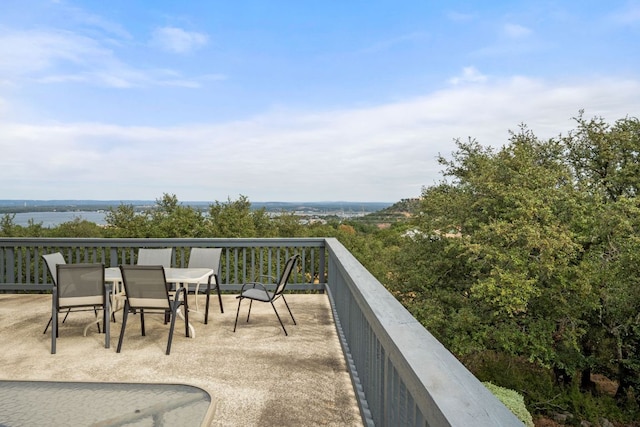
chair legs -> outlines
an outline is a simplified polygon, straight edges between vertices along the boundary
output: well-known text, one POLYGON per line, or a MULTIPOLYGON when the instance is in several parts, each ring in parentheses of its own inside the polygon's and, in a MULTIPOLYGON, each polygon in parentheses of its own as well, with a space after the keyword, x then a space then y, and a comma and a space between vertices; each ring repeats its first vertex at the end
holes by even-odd
POLYGON ((123 311, 123 313, 121 329, 116 352, 120 353, 123 341, 129 310, 129 306, 128 301, 125 301, 125 305, 123 311))
MULTIPOLYGON (((274 304, 273 300, 270 301, 270 303, 284 332, 286 337, 288 334, 279 314, 274 304)), ((234 327, 234 332, 236 331, 240 308, 242 300, 246 298, 238 295, 238 301, 239 299, 238 305, 234 327)), ((291 317, 293 321, 294 325, 297 325, 296 321, 283 295, 281 297, 284 302, 291 317)), ((252 305, 253 300, 249 298, 250 304, 246 321, 249 322, 252 305)))
MULTIPOLYGON (((50 325, 51 327, 51 354, 56 354, 56 340, 59 335, 59 313, 54 301, 52 304, 52 314, 46 327, 44 332, 45 334, 50 325)), ((102 317, 102 321, 104 326, 105 340, 105 348, 109 348, 110 344, 110 329, 108 323, 108 305, 101 307, 103 316, 102 317)), ((88 328, 94 323, 98 323, 98 333, 101 333, 100 324, 101 319, 98 316, 98 310, 94 307, 94 311, 96 314, 96 320, 86 325, 83 331, 83 335, 86 336, 88 328)), ((68 310, 62 322, 63 324, 70 311, 68 310)))
MULTIPOLYGON (((48 329, 51 325, 52 324, 53 316, 51 316, 43 332, 45 335, 48 329)), ((62 323, 65 323, 69 314, 71 311, 71 309, 68 309, 63 319, 62 323)), ((101 333, 101 330, 99 322, 95 322, 97 323, 98 331, 98 333, 101 333)), ((94 312, 97 317, 98 310, 94 308, 94 312)), ((87 327, 86 329, 85 327, 84 334, 86 336, 87 327)), ((115 318, 114 316, 114 320, 115 322, 115 318)))
POLYGON ((185 330, 185 336, 190 337, 189 325, 189 321, 188 316, 189 312, 187 300, 188 296, 188 292, 186 288, 181 288, 177 290, 174 301, 172 306, 171 321, 169 335, 166 352, 166 356, 170 354, 171 347, 176 318, 178 315, 178 310, 182 304, 185 306, 184 312, 185 330), (181 303, 180 298, 180 292, 183 291, 183 295, 184 299, 181 303))
MULTIPOLYGON (((53 316, 49 320, 49 321, 46 326, 44 332, 43 330, 43 334, 47 334, 46 333, 48 329, 51 324, 53 316)), ((72 309, 68 309, 66 314, 62 322, 63 323, 65 323, 66 320, 71 310, 72 309)))
MULTIPOLYGON (((166 351, 166 355, 170 354, 176 318, 178 315, 178 310, 181 305, 185 304, 185 312, 184 316, 185 320, 185 333, 186 337, 190 336, 189 330, 188 311, 188 306, 180 300, 177 292, 176 299, 172 302, 170 318, 170 328, 166 351)), ((122 324, 116 352, 120 353, 124 337, 128 315, 130 311, 130 307, 128 301, 125 301, 125 305, 123 313, 122 324)), ((142 336, 146 336, 144 317, 144 309, 140 309, 141 329, 142 336)), ((187 296, 185 291, 185 298, 187 296)))
POLYGON ((278 313, 273 302, 274 301, 270 301, 271 305, 272 306, 280 324, 285 334, 285 336, 288 336, 288 334, 278 313))
POLYGON ((145 324, 144 319, 144 309, 140 309, 141 330, 141 334, 142 336, 146 336, 145 324))
POLYGON ((284 295, 280 296, 285 303, 285 307, 286 306, 294 324, 295 325, 297 325, 296 321, 291 311, 289 306, 284 297, 284 295))
POLYGON ((235 332, 237 327, 237 323, 240 309, 240 307, 242 299, 241 297, 238 297, 239 300, 238 305, 235 321, 234 325, 234 329, 233 332, 235 332))
POLYGON ((49 327, 52 323, 53 317, 50 317, 50 318, 46 326, 44 332, 43 330, 43 334, 47 334, 46 333, 49 327))
POLYGON ((56 340, 58 332, 58 313, 56 305, 57 292, 57 288, 54 286, 52 293, 52 315, 49 321, 51 324, 52 329, 51 330, 51 354, 56 354, 56 340))
MULTIPOLYGON (((129 313, 130 309, 128 301, 125 301, 125 305, 123 311, 122 324, 116 352, 120 353, 122 346, 123 341, 129 313)), ((140 308, 141 332, 141 336, 146 336, 144 317, 144 310, 140 308)))
MULTIPOLYGON (((175 324, 177 309, 179 302, 174 301, 174 305, 173 310, 170 321, 170 327, 169 334, 166 351, 166 355, 169 355, 170 353, 172 341, 175 324)), ((188 327, 187 329, 187 337, 188 335, 188 327)))
MULTIPOLYGON (((205 324, 208 324, 208 316, 210 300, 210 289, 207 289, 205 308, 204 321, 205 324)), ((220 288, 218 284, 216 287, 218 299, 219 300, 220 310, 222 314, 224 313, 222 301, 220 288)))

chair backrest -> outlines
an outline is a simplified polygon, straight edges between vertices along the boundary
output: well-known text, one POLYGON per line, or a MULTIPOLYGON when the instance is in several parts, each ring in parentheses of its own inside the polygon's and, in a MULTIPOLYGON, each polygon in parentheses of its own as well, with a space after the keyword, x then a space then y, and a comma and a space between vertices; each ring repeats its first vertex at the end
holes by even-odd
POLYGON ((196 247, 191 249, 189 257, 188 268, 211 268, 217 276, 219 272, 220 262, 222 250, 221 248, 198 248, 196 247))
POLYGON ((57 252, 43 255, 42 256, 47 266, 50 275, 52 279, 54 284, 57 284, 57 270, 56 266, 59 264, 67 264, 61 252, 57 252))
POLYGON ((171 267, 171 262, 173 250, 172 248, 140 248, 138 251, 137 265, 160 265, 166 268, 171 267))
POLYGON ((105 290, 105 274, 104 265, 100 263, 80 264, 66 264, 62 263, 56 265, 57 289, 57 306, 60 308, 100 305, 104 304, 106 295, 105 290))
POLYGON ((157 265, 121 265, 120 268, 127 299, 131 308, 141 308, 170 309, 170 303, 165 274, 163 266, 157 265))
POLYGON ((274 292, 274 297, 278 295, 283 293, 287 285, 296 263, 299 259, 299 255, 293 255, 288 259, 280 278, 277 284, 277 286, 274 292))

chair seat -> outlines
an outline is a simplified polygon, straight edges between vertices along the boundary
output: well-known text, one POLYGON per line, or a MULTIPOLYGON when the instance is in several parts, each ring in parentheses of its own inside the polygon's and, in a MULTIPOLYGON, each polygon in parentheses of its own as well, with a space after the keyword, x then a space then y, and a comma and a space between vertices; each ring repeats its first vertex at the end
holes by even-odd
POLYGON ((273 297, 273 292, 267 291, 266 293, 263 289, 254 288, 246 290, 242 293, 242 297, 261 301, 266 302, 270 301, 273 297))

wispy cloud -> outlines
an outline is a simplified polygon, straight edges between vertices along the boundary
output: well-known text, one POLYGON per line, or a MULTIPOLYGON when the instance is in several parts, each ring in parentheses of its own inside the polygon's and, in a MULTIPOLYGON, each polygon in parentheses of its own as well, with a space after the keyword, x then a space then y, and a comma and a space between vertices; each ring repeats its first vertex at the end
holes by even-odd
POLYGON ((205 46, 208 42, 208 36, 203 33, 187 31, 183 29, 175 27, 162 27, 155 30, 152 35, 152 45, 153 45, 169 52, 182 54, 191 52, 205 46))
POLYGON ((86 10, 63 3, 59 3, 66 14, 67 19, 88 28, 96 29, 119 39, 129 40, 133 38, 131 34, 120 24, 109 20, 101 16, 87 12, 86 10))
POLYGON ((453 151, 455 138, 475 137, 480 143, 500 146, 506 142, 509 130, 524 122, 541 138, 553 137, 574 128, 573 118, 583 108, 588 116, 601 116, 608 120, 617 120, 640 110, 640 80, 597 80, 559 84, 521 77, 456 86, 404 101, 367 108, 306 113, 280 110, 243 120, 216 125, 196 125, 173 127, 132 127, 95 123, 27 124, 0 122, 0 179, 5 183, 2 198, 62 198, 153 199, 165 192, 174 193, 182 200, 224 200, 228 196, 247 195, 253 200, 372 200, 391 201, 419 195, 422 187, 440 180, 436 156, 440 153, 447 155, 453 151), (322 175, 322 184, 314 187, 289 185, 296 172, 313 169, 322 175), (61 187, 49 186, 43 195, 42 181, 54 182, 73 175, 74 180, 61 187), (194 171, 209 173, 212 179, 194 179, 194 171), (275 173, 283 166, 291 173, 275 173), (99 165, 101 172, 96 174, 91 165, 99 165), (56 154, 52 159, 50 146, 56 146, 56 154))
POLYGON ((17 31, 13 32, 7 31, 0 33, 0 55, 3 59, 0 63, 0 72, 16 75, 29 74, 53 69, 61 64, 73 65, 79 67, 92 63, 109 61, 113 60, 112 52, 102 47, 93 39, 66 31, 57 31, 33 30, 35 31, 17 31))
POLYGON ((0 72, 0 81, 20 82, 26 79, 30 82, 45 84, 76 83, 105 86, 115 88, 126 88, 150 86, 176 86, 188 88, 202 87, 203 82, 211 80, 211 73, 203 76, 185 76, 173 69, 169 74, 166 69, 143 69, 124 62, 106 41, 64 30, 35 30, 33 31, 5 31, 0 34, 0 72))

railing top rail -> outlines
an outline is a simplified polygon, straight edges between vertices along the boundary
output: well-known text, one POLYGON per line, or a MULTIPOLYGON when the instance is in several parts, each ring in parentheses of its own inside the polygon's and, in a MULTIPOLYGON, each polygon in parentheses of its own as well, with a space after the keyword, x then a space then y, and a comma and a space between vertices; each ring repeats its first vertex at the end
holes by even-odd
POLYGON ((88 246, 134 246, 157 247, 170 245, 175 247, 194 246, 253 247, 272 247, 283 246, 316 247, 324 246, 325 238, 36 238, 30 237, 10 238, 0 238, 0 247, 22 246, 27 247, 49 245, 63 247, 88 246))
POLYGON ((335 239, 329 238, 326 241, 330 259, 340 260, 332 266, 339 269, 351 291, 372 330, 413 396, 418 406, 427 419, 427 425, 450 426, 474 425, 479 426, 514 426, 523 424, 504 405, 403 307, 399 302, 369 271, 365 269, 349 251, 335 239))

